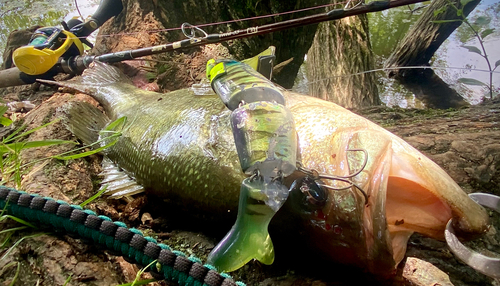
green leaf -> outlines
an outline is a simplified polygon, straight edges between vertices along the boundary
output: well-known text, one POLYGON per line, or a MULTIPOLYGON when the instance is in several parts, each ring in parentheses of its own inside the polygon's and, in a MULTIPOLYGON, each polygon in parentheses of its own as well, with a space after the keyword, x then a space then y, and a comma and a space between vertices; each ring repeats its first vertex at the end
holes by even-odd
POLYGON ((481 55, 483 54, 481 52, 477 47, 473 46, 460 46, 469 50, 469 52, 473 52, 478 54, 481 55))
POLYGON ((5 105, 0 105, 0 116, 2 116, 8 109, 9 108, 5 105))
POLYGON ((496 30, 492 28, 493 29, 487 29, 481 32, 481 38, 483 38, 483 39, 487 36, 491 34, 496 30))
POLYGON ((104 130, 109 131, 113 130, 119 126, 125 124, 127 117, 124 116, 124 117, 119 118, 116 120, 110 123, 104 130))
POLYGON ((478 80, 470 78, 459 78, 457 81, 461 83, 463 83, 467 85, 484 86, 488 86, 488 85, 478 80))
POLYGON ((481 16, 477 18, 474 22, 475 25, 482 26, 487 25, 491 22, 491 18, 486 16, 481 16))
POLYGON ((456 16, 460 16, 459 17, 463 15, 463 10, 462 9, 458 9, 456 14, 458 15, 456 16))
POLYGON ((431 22, 438 24, 444 23, 457 22, 462 22, 462 20, 456 19, 454 20, 434 20, 431 22))
POLYGON ((447 6, 444 6, 440 8, 433 11, 433 13, 435 17, 441 14, 446 11, 447 6))
POLYGON ((12 122, 13 121, 8 118, 2 116, 6 113, 7 109, 8 111, 8 106, 4 105, 0 105, 0 124, 4 126, 9 126, 12 122))
POLYGON ((12 120, 11 120, 8 118, 1 116, 0 117, 0 124, 4 126, 10 126, 8 125, 12 124, 12 120))
POLYGON ((76 143, 72 141, 60 140, 56 139, 53 139, 49 140, 36 141, 24 142, 19 142, 7 144, 3 144, 0 148, 0 153, 6 153, 10 151, 20 151, 26 149, 39 147, 56 145, 65 144, 76 144, 76 143))
POLYGON ((500 60, 499 60, 495 62, 495 68, 499 66, 500 64, 500 60))

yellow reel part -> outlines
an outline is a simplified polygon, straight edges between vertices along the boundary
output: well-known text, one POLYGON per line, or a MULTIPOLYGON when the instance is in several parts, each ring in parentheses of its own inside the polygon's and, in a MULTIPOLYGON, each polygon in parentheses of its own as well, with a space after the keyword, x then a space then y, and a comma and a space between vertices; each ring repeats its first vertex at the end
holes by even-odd
POLYGON ((74 44, 78 50, 80 55, 83 54, 84 49, 82 43, 75 35, 68 31, 62 30, 61 32, 66 35, 66 39, 64 41, 57 49, 53 50, 47 48, 39 49, 31 45, 20 47, 14 51, 12 57, 14 64, 23 72, 29 75, 38 75, 43 74, 50 70, 58 61, 61 56, 74 44))

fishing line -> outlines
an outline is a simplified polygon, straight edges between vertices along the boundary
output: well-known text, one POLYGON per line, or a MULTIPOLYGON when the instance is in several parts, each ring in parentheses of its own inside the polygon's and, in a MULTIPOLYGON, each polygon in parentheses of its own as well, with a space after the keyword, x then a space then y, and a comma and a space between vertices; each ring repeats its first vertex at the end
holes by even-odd
MULTIPOLYGON (((345 77, 360 75, 374 72, 391 70, 410 69, 443 69, 441 70, 450 69, 464 70, 471 71, 475 71, 491 73, 489 70, 475 69, 470 68, 450 67, 440 67, 418 66, 411 66, 409 67, 400 67, 382 68, 365 71, 351 74, 342 75, 338 75, 325 78, 313 81, 310 81, 307 83, 308 85, 323 81, 334 78, 345 77)), ((500 74, 500 71, 491 71, 492 74, 493 73, 500 74)))
POLYGON ((78 5, 77 0, 73 1, 75 2, 75 6, 79 15, 83 22, 84 21, 85 21, 84 17, 83 17, 78 5))
MULTIPOLYGON (((260 19, 269 18, 284 15, 302 12, 317 9, 325 8, 338 5, 342 5, 348 3, 348 1, 343 1, 345 2, 333 3, 305 8, 278 13, 270 14, 259 16, 231 20, 218 22, 208 23, 197 25, 192 25, 195 27, 200 27, 215 26, 224 24, 228 24, 237 22, 241 22, 260 19)), ((95 37, 107 37, 129 35, 136 35, 144 33, 154 33, 174 31, 183 29, 182 27, 177 27, 173 28, 169 28, 153 30, 146 30, 138 32, 121 33, 111 34, 106 34, 98 35, 95 37)))

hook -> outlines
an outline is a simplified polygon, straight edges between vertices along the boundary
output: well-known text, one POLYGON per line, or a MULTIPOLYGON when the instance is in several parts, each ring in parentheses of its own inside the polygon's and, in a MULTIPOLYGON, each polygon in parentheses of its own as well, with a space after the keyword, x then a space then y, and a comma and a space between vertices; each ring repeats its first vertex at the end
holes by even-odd
POLYGON ((302 172, 310 176, 314 179, 327 179, 331 180, 344 182, 348 184, 348 186, 339 188, 324 184, 318 184, 321 186, 329 189, 338 191, 339 190, 344 190, 353 187, 357 188, 361 192, 364 197, 365 203, 366 205, 368 202, 368 196, 366 192, 360 187, 350 180, 352 178, 360 174, 365 168, 368 162, 368 152, 364 149, 347 149, 346 151, 360 152, 364 152, 365 155, 363 164, 362 164, 361 168, 354 173, 346 176, 339 176, 327 174, 319 173, 317 170, 305 168, 301 162, 297 162, 297 169, 302 172))

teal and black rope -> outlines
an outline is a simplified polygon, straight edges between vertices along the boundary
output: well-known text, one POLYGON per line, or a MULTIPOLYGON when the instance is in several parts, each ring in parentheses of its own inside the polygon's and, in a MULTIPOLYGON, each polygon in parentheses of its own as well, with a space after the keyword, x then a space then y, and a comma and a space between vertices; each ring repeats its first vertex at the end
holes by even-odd
POLYGON ((62 201, 23 192, 10 188, 0 186, 0 210, 5 209, 7 213, 37 225, 41 228, 46 228, 75 235, 85 240, 89 240, 98 245, 106 248, 115 254, 123 256, 126 260, 144 267, 156 260, 148 269, 156 279, 164 279, 181 285, 192 286, 245 286, 243 282, 236 282, 226 273, 219 274, 212 265, 203 265, 199 259, 194 257, 188 257, 182 252, 173 250, 168 246, 157 242, 154 238, 146 237, 137 229, 129 228, 122 222, 114 222, 108 217, 98 215, 89 210, 83 210, 80 206, 72 205, 62 201))

